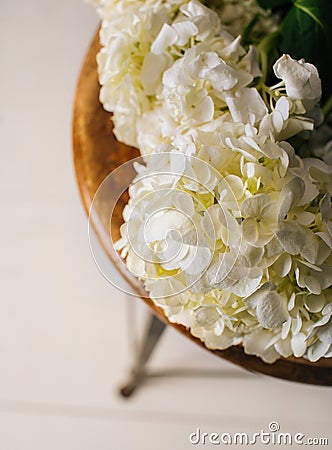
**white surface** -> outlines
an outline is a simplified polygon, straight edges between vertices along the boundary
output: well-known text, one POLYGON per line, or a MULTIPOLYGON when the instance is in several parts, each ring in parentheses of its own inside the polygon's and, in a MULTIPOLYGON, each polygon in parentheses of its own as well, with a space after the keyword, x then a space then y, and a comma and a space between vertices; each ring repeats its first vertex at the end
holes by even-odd
MULTIPOLYGON (((75 181, 71 156, 71 109, 76 81, 83 55, 97 24, 95 10, 79 0, 50 2, 44 0, 25 2, 1 0, 0 37, 1 54, 0 91, 0 131, 1 159, 0 170, 1 200, 0 242, 1 247, 0 272, 1 276, 0 291, 0 450, 155 450, 194 448, 187 438, 198 426, 204 431, 228 432, 241 431, 254 432, 266 427, 270 420, 277 420, 284 432, 301 432, 309 436, 327 436, 332 444, 331 423, 331 389, 294 384, 247 373, 238 368, 215 358, 171 330, 167 331, 152 362, 153 368, 204 367, 223 370, 223 375, 218 378, 166 378, 153 380, 127 402, 117 396, 117 388, 126 377, 130 361, 126 313, 127 299, 106 282, 96 269, 88 248, 87 223, 80 201, 75 181)), ((195 448, 210 448, 215 446, 206 445, 195 448)), ((134 303, 132 299, 127 307, 133 308, 134 303)))

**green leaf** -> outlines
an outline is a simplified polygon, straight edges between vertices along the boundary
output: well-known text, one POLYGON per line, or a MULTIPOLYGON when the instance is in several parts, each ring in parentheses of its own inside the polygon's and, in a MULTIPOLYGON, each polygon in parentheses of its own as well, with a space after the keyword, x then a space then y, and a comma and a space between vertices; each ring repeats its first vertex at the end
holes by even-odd
POLYGON ((262 80, 264 84, 269 77, 272 71, 272 65, 274 61, 279 57, 276 50, 278 40, 280 37, 280 29, 276 30, 276 31, 265 36, 258 45, 257 48, 259 52, 262 74, 263 72, 262 80))
POLYGON ((272 9, 283 6, 287 4, 291 4, 291 0, 257 0, 258 5, 265 9, 272 9))
POLYGON ((317 67, 322 80, 323 92, 323 100, 328 98, 331 94, 332 80, 332 6, 330 0, 293 0, 293 5, 281 25, 281 39, 280 48, 281 52, 290 54, 291 57, 298 59, 303 58, 317 67))
POLYGON ((257 13, 251 20, 245 28, 242 33, 242 44, 245 46, 249 45, 251 43, 251 39, 250 34, 253 28, 259 19, 259 15, 257 13))

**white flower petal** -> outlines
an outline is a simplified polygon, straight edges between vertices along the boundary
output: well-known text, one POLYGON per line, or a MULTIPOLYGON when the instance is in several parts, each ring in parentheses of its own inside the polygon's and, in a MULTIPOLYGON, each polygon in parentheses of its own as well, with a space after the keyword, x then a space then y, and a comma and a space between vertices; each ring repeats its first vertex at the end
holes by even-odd
POLYGON ((147 53, 144 59, 142 67, 140 76, 140 80, 143 86, 146 95, 155 95, 159 86, 161 86, 162 74, 165 70, 170 62, 168 58, 164 55, 151 53, 147 53))
POLYGON ((219 319, 220 315, 217 310, 215 306, 202 306, 194 310, 194 318, 197 325, 206 329, 211 329, 219 319))
POLYGON ((230 287, 226 289, 231 292, 240 297, 245 297, 250 295, 254 292, 255 292, 261 281, 262 277, 262 275, 258 276, 260 277, 254 278, 248 278, 250 277, 241 278, 234 284, 230 286, 230 287))
POLYGON ((242 336, 240 336, 226 329, 225 329, 223 333, 219 337, 212 331, 205 333, 205 344, 207 348, 214 349, 225 349, 231 347, 229 346, 237 345, 241 344, 242 340, 242 336))
POLYGON ((195 120, 199 122, 208 122, 212 120, 213 119, 214 111, 214 104, 212 98, 209 96, 205 96, 205 98, 195 106, 194 113, 193 111, 192 118, 195 120))
POLYGON ((137 256, 134 252, 130 251, 127 256, 126 261, 129 271, 133 274, 138 277, 144 277, 145 273, 145 264, 144 260, 137 256))
POLYGON ((211 252, 208 247, 190 246, 188 254, 186 258, 181 261, 181 268, 186 271, 190 275, 194 275, 201 274, 207 268, 211 261, 211 252))
POLYGON ((264 253, 264 248, 262 247, 256 247, 252 246, 249 244, 247 244, 244 249, 242 254, 240 258, 241 263, 245 266, 248 267, 254 267, 258 265, 259 265, 264 253))
POLYGON ((291 357, 292 353, 291 341, 290 339, 286 339, 284 340, 279 340, 274 346, 278 353, 285 358, 291 357))
POLYGON ((273 263, 272 267, 278 276, 283 277, 287 276, 291 269, 292 265, 292 259, 289 254, 285 253, 282 253, 277 260, 273 263))
POLYGON ((290 297, 288 304, 288 311, 292 311, 295 306, 296 296, 297 295, 293 292, 290 297))
POLYGON ((241 213, 243 217, 252 217, 257 218, 261 217, 261 214, 265 207, 269 205, 271 201, 269 196, 264 194, 260 194, 247 198, 243 203, 241 209, 241 213))
POLYGON ((197 26, 193 23, 189 21, 180 21, 178 22, 173 24, 172 26, 176 32, 178 37, 177 38, 176 45, 180 46, 184 46, 188 41, 191 36, 193 36, 197 35, 198 31, 198 30, 197 26))
POLYGON ((319 101, 321 94, 321 82, 316 67, 311 64, 307 63, 302 60, 296 61, 289 56, 284 54, 276 62, 273 67, 276 76, 284 80, 286 87, 286 91, 288 96, 295 99, 306 100, 304 99, 312 100, 316 102, 319 101))
POLYGON ((284 322, 282 326, 281 337, 282 339, 286 339, 287 335, 288 336, 291 326, 291 317, 289 316, 286 322, 284 322))
POLYGON ((258 91, 254 88, 242 88, 241 90, 237 90, 234 94, 225 96, 225 101, 235 122, 251 123, 251 115, 254 119, 254 123, 255 123, 261 120, 267 112, 267 108, 258 91))
POLYGON ((313 362, 317 362, 320 358, 324 357, 329 350, 331 344, 329 342, 325 341, 317 341, 316 343, 312 345, 308 348, 308 352, 307 354, 309 361, 313 362))
POLYGON ((280 224, 279 230, 275 233, 280 243, 288 254, 292 255, 300 254, 305 244, 306 236, 296 223, 292 222, 284 222, 280 224))
POLYGON ((261 357, 265 362, 272 363, 276 360, 279 356, 278 352, 272 347, 265 349, 270 340, 272 335, 270 331, 265 330, 261 330, 258 332, 254 332, 250 334, 244 336, 243 342, 245 353, 255 355, 261 357))
POLYGON ((295 215, 296 213, 296 216, 298 223, 302 225, 307 226, 311 225, 314 221, 316 217, 315 214, 311 213, 307 211, 303 211, 302 209, 297 209, 295 215))
POLYGON ((276 328, 282 325, 288 318, 288 313, 283 299, 278 293, 274 291, 270 291, 258 303, 256 312, 259 323, 265 328, 276 328))
POLYGON ((194 215, 195 209, 193 198, 189 194, 182 192, 176 192, 176 195, 174 195, 173 202, 175 207, 186 214, 186 215, 190 217, 194 215))
POLYGON ((207 236, 215 241, 221 239, 224 244, 228 246, 232 246, 237 244, 240 238, 240 228, 235 218, 224 208, 220 205, 213 205, 206 210, 202 219, 201 224, 203 230, 207 236))
POLYGON ((293 353, 295 357, 302 357, 304 354, 306 350, 307 345, 306 342, 306 335, 303 333, 298 333, 297 335, 292 337, 291 342, 291 346, 293 353))
POLYGON ((224 91, 228 91, 236 86, 238 82, 237 72, 233 68, 229 66, 223 61, 219 60, 219 64, 215 67, 211 68, 206 74, 206 78, 210 81, 214 89, 220 92, 224 91))
POLYGON ((325 304, 325 298, 324 294, 316 295, 311 294, 306 297, 305 301, 305 305, 309 312, 316 313, 320 312, 325 304))
POLYGON ((245 219, 242 223, 242 231, 243 237, 245 241, 254 245, 259 239, 260 238, 259 233, 258 225, 255 219, 250 217, 245 219))
POLYGON ((279 221, 283 220, 286 216, 291 208, 299 203, 304 193, 305 189, 305 184, 303 180, 298 177, 294 177, 283 187, 280 194, 281 202, 278 217, 279 221))
POLYGON ((155 40, 152 44, 151 48, 151 52, 156 54, 158 55, 164 52, 170 46, 176 43, 178 36, 176 30, 170 26, 166 23, 162 26, 162 27, 160 32, 155 40))
POLYGON ((258 77, 262 76, 262 73, 259 66, 258 61, 258 52, 257 48, 251 45, 250 44, 249 50, 246 55, 242 58, 242 63, 243 63, 248 66, 248 70, 252 75, 254 77, 258 77))
POLYGON ((175 88, 177 85, 179 81, 179 75, 181 71, 182 67, 181 66, 181 60, 175 62, 171 67, 164 72, 162 79, 163 84, 167 87, 170 88, 175 88))
POLYGON ((271 282, 265 282, 262 286, 249 296, 244 299, 245 303, 249 305, 249 307, 254 308, 256 308, 258 304, 262 301, 268 293, 274 290, 275 290, 276 286, 271 282))
POLYGON ((292 317, 292 322, 291 331, 293 335, 293 336, 298 335, 302 327, 302 320, 298 313, 297 317, 293 318, 292 317))
POLYGON ((318 261, 318 255, 320 247, 320 241, 318 237, 314 234, 314 232, 308 229, 304 228, 303 230, 303 234, 305 235, 305 242, 303 248, 302 248, 300 253, 302 257, 306 259, 309 263, 316 264, 318 261))

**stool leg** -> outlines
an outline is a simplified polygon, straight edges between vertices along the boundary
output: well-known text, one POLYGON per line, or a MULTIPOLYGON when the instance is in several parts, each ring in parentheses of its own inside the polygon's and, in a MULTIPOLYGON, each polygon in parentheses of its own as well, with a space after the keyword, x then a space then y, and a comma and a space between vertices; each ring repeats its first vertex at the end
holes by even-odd
POLYGON ((155 315, 151 314, 149 320, 148 326, 145 334, 143 340, 137 359, 134 366, 132 370, 130 379, 128 383, 120 389, 120 393, 123 397, 127 397, 131 396, 134 392, 143 382, 147 375, 145 369, 146 364, 150 357, 166 326, 165 324, 158 319, 155 315))

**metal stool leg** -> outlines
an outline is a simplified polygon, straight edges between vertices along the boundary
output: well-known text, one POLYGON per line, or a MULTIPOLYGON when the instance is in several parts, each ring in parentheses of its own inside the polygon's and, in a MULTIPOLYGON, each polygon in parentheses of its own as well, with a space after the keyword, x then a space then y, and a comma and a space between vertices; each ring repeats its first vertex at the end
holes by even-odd
POLYGON ((166 326, 163 322, 162 322, 155 316, 151 314, 146 332, 135 364, 132 370, 131 376, 129 382, 124 386, 120 389, 120 393, 123 397, 127 397, 131 396, 134 392, 143 382, 147 375, 145 369, 146 364, 150 357, 166 326))

